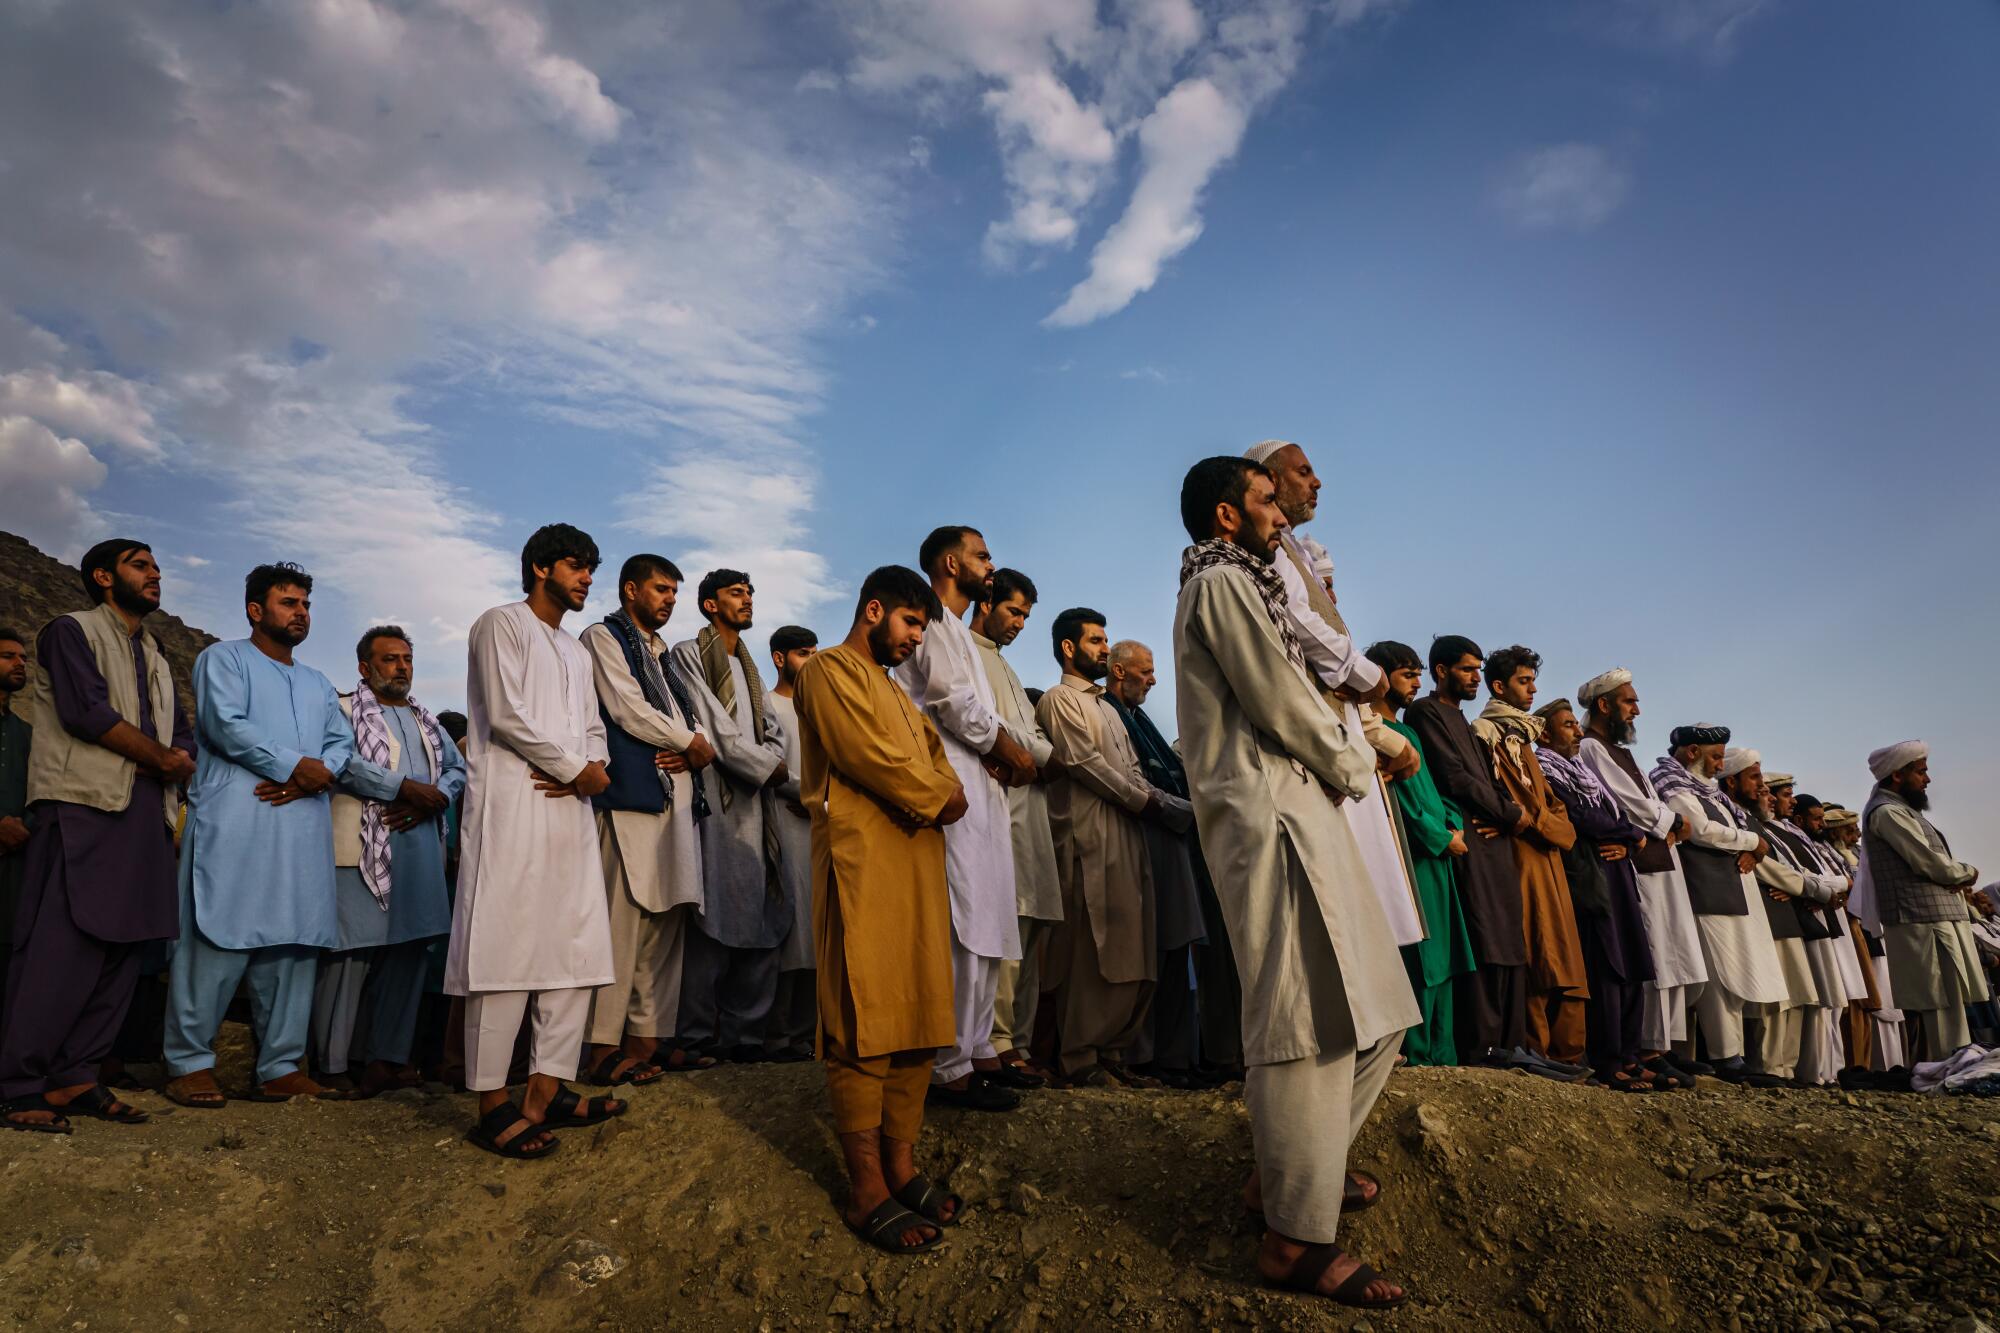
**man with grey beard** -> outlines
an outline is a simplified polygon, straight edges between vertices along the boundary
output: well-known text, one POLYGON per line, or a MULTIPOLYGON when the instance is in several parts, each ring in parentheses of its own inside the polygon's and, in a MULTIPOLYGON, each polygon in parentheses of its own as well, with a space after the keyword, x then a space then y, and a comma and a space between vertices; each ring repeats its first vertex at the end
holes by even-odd
POLYGON ((313 1048, 319 1073, 344 1079, 352 1051, 366 1066, 354 1089, 363 1097, 420 1081, 409 1066, 433 941, 450 934, 452 908, 446 884, 443 814, 464 789, 467 771, 459 750, 430 712, 412 698, 413 648, 406 631, 395 625, 371 627, 357 642, 358 683, 339 700, 354 736, 354 752, 339 776, 332 804, 339 944, 322 959, 316 982, 312 1018, 313 1048))

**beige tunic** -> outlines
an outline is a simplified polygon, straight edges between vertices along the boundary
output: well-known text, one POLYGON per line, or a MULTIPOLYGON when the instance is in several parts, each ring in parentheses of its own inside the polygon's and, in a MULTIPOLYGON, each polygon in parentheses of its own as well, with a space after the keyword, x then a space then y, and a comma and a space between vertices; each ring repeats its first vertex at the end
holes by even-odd
MULTIPOLYGON (((1038 783, 1006 790, 1010 811, 1018 917, 1058 923, 1063 919, 1062 893, 1051 826, 1048 786, 1038 783)), ((974 632, 973 639, 994 692, 997 712, 1015 740, 1028 750, 1038 769, 1048 765, 1052 752, 1051 743, 1037 721, 1035 712, 1015 672, 992 641, 974 632)))
POLYGON ((1215 566, 1186 581, 1179 596, 1174 635, 1179 730, 1204 852, 1224 913, 1242 982, 1245 1061, 1270 1064, 1373 1043, 1415 1025, 1421 1017, 1381 901, 1330 791, 1354 799, 1372 787, 1376 754, 1357 731, 1350 731, 1288 659, 1254 583, 1242 570, 1215 566), (1324 994, 1333 983, 1304 964, 1317 951, 1301 942, 1307 929, 1324 929, 1333 948, 1350 1023, 1339 1021, 1339 997, 1324 994))
MULTIPOLYGON (((1104 696, 1104 688, 1067 672, 1060 683, 1043 694, 1035 715, 1051 742, 1055 758, 1070 771, 1050 792, 1050 809, 1057 863, 1068 901, 1081 907, 1095 943, 1100 974, 1112 983, 1151 980, 1156 976, 1154 902, 1150 863, 1138 812, 1146 808, 1153 790, 1145 779, 1123 723, 1104 696)), ((1071 921, 1072 928, 1083 928, 1085 921, 1071 921)))
MULTIPOLYGON (((649 912, 662 912, 682 904, 702 905, 703 889, 699 836, 693 814, 693 785, 688 773, 673 774, 672 806, 661 814, 633 811, 608 811, 612 836, 633 902, 649 912)), ((601 623, 586 627, 579 639, 591 654, 598 705, 613 723, 639 741, 676 753, 686 750, 701 727, 683 716, 671 696, 665 713, 653 707, 631 672, 620 641, 609 627, 601 623)), ((644 649, 658 658, 667 649, 657 634, 647 634, 644 649)))

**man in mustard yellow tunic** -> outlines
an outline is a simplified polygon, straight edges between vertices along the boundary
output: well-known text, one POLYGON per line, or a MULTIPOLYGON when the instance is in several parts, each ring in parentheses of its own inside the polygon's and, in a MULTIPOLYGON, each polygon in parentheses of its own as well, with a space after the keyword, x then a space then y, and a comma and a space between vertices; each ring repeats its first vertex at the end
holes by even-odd
POLYGON ((964 815, 968 802, 934 729, 886 672, 909 657, 942 609, 927 581, 907 568, 889 566, 874 571, 863 584, 852 628, 843 643, 815 655, 800 671, 793 691, 800 732, 801 798, 812 819, 812 884, 819 1023, 818 1046, 850 1182, 844 1221, 869 1243, 896 1254, 930 1249, 958 1219, 961 1201, 915 1172, 914 1157, 935 1051, 956 1042, 951 963, 951 919, 942 828, 964 815))

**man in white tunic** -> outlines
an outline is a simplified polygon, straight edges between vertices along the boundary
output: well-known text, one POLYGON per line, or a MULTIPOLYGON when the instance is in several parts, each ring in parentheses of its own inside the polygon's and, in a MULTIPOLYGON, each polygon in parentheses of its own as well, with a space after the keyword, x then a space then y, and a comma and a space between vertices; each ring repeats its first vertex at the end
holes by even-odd
POLYGON ((1848 982, 1855 955, 1843 906, 1852 882, 1847 871, 1826 866, 1806 830, 1796 820, 1800 804, 1794 775, 1768 771, 1763 776, 1772 811, 1762 830, 1780 858, 1806 882, 1812 906, 1801 913, 1808 927, 1804 945, 1817 996, 1815 1005, 1805 1012, 1796 1081, 1811 1086, 1832 1085, 1847 1062, 1840 1024, 1857 992, 1848 982))
POLYGON ((1868 763, 1876 784, 1862 812, 1862 862, 1867 889, 1855 891, 1865 924, 1880 924, 1896 1002, 1916 1023, 1911 1060, 1942 1060, 1972 1040, 1966 1005, 1991 996, 1978 957, 1968 898, 1980 879, 1976 867, 1953 858, 1948 842, 1923 814, 1929 803, 1928 747, 1921 741, 1906 741, 1871 752, 1868 763))
POLYGON ((994 563, 982 534, 960 524, 936 528, 920 545, 919 566, 943 604, 946 614, 929 627, 920 646, 894 674, 911 698, 935 724, 948 759, 964 787, 969 807, 965 817, 946 829, 947 881, 951 901, 954 1005, 958 1036, 954 1050, 940 1053, 933 1071, 932 1099, 940 1104, 985 1110, 1011 1110, 1020 1099, 1004 1082, 992 1040, 999 965, 1020 958, 1010 813, 1004 787, 1032 783, 1037 770, 1029 751, 1006 730, 997 711, 994 691, 964 618, 973 603, 986 594, 994 563))
POLYGON ((788 782, 784 742, 772 718, 761 674, 742 635, 753 623, 754 589, 747 572, 722 568, 706 574, 697 589, 699 607, 708 625, 672 650, 676 669, 688 686, 698 719, 719 753, 711 772, 710 814, 701 826, 704 887, 702 913, 685 939, 679 1041, 741 1063, 762 1060, 764 1029, 777 994, 780 946, 793 928, 793 910, 779 877, 777 827, 767 816, 771 792, 788 782))
POLYGON ((793 926, 780 947, 778 987, 765 1037, 767 1058, 785 1063, 812 1059, 816 1026, 816 964, 811 913, 811 816, 801 799, 801 740, 793 694, 799 672, 819 648, 816 633, 802 626, 785 625, 772 632, 768 647, 779 681, 765 701, 784 742, 787 780, 774 790, 769 816, 777 829, 779 879, 793 913, 793 926))
POLYGON ((1036 782, 1007 788, 1016 890, 1016 908, 1021 958, 1000 963, 992 1042, 1003 1069, 1037 1085, 1047 1082, 1028 1057, 1044 982, 1044 955, 1054 931, 1063 921, 1062 895, 1050 816, 1049 785, 1063 773, 1019 678, 1001 652, 1019 636, 1037 600, 1038 592, 1027 575, 1004 567, 995 571, 983 600, 977 603, 970 627, 1005 727, 1029 752, 1037 770, 1036 782))
POLYGON ((1421 1020, 1389 922, 1338 805, 1371 792, 1376 753, 1316 689, 1286 607, 1286 586, 1272 566, 1285 525, 1269 475, 1246 459, 1210 458, 1190 469, 1181 490, 1182 520, 1194 544, 1185 552, 1174 633, 1179 731, 1203 849, 1222 903, 1242 982, 1246 1093, 1257 1163, 1248 1202, 1261 1205, 1267 1227, 1256 1264, 1264 1281, 1373 1309, 1402 1303, 1407 1293, 1333 1244, 1343 1200, 1363 1186, 1345 1173, 1350 1144, 1388 1079, 1404 1030, 1421 1020))
POLYGON ((1647 844, 1633 853, 1642 917, 1656 977, 1646 983, 1641 1042, 1646 1063, 1661 1059, 1684 1075, 1712 1074, 1712 1067, 1695 1059, 1688 1017, 1707 982, 1708 974, 1677 845, 1687 836, 1687 821, 1664 802, 1630 750, 1641 708, 1629 669, 1615 667, 1578 687, 1578 706, 1585 711, 1586 734, 1578 754, 1616 800, 1628 820, 1647 834, 1647 844))
POLYGON ((1759 834, 1739 827, 1715 781, 1729 729, 1699 724, 1673 731, 1673 752, 1659 760, 1649 776, 1654 789, 1687 824, 1688 836, 1678 849, 1704 952, 1709 980, 1696 1001, 1701 1032, 1717 1078, 1753 1086, 1775 1086, 1780 1080, 1755 1070, 1745 1057, 1745 1017, 1750 1006, 1783 1004, 1788 998, 1786 982, 1754 870, 1770 850, 1759 834))
POLYGON ((1796 1077, 1809 1012, 1818 1006, 1819 996, 1807 953, 1808 923, 1805 914, 1812 901, 1831 900, 1831 886, 1803 876, 1789 864, 1767 827, 1770 805, 1762 773, 1760 752, 1747 748, 1728 748, 1718 771, 1730 814, 1739 828, 1759 837, 1763 850, 1753 871, 1784 978, 1784 1000, 1746 1011, 1746 1019, 1756 1034, 1755 1068, 1788 1084, 1796 1077))
POLYGON ((1377 751, 1378 776, 1363 797, 1342 807, 1399 946, 1419 943, 1426 935, 1397 822, 1399 815, 1383 784, 1415 772, 1421 761, 1419 751, 1374 714, 1384 689, 1384 676, 1352 640, 1329 585, 1315 567, 1314 554, 1297 530, 1315 516, 1322 484, 1300 444, 1268 439, 1248 449, 1245 456, 1266 469, 1276 486, 1276 500, 1287 521, 1273 565, 1285 584, 1294 631, 1320 689, 1348 727, 1377 751))
POLYGON ((491 609, 474 622, 468 644, 466 787, 459 877, 446 965, 446 993, 466 997, 464 1032, 467 1087, 479 1095, 480 1120, 468 1137, 479 1147, 510 1157, 544 1157, 559 1146, 549 1130, 595 1123, 627 1109, 617 1098, 581 1098, 561 1082, 578 1071, 593 989, 614 980, 602 866, 590 800, 608 788, 606 736, 597 706, 590 652, 560 628, 565 614, 583 608, 600 555, 592 538, 568 524, 538 528, 521 553, 525 600, 491 609), (511 1102, 506 1087, 517 1036, 532 1006, 530 1076, 520 1105, 511 1102))
POLYGON ((675 610, 682 574, 675 564, 661 555, 641 554, 628 558, 618 573, 619 608, 584 630, 579 639, 591 655, 594 687, 607 741, 609 787, 594 799, 612 945, 614 980, 593 998, 586 1065, 590 1082, 599 1086, 651 1083, 671 1071, 697 1067, 710 1059, 675 1045, 687 923, 702 907, 699 823, 708 813, 702 770, 714 761, 714 751, 694 719, 691 702, 659 634, 675 610))

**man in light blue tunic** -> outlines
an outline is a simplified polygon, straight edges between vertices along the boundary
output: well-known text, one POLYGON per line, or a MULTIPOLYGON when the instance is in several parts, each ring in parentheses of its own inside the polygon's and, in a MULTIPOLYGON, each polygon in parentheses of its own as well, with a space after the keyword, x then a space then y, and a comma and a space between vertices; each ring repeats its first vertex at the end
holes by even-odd
POLYGON ((345 1076, 352 1058, 366 1064, 354 1088, 363 1097, 422 1081, 409 1066, 427 977, 429 945, 450 932, 451 906, 446 881, 443 815, 466 785, 465 765, 458 749, 430 712, 412 698, 413 648, 406 631, 395 625, 370 628, 357 643, 358 684, 340 703, 354 734, 354 752, 335 787, 332 808, 339 945, 319 962, 311 1026, 316 1074, 345 1076))
POLYGON ((353 737, 332 684, 321 672, 293 662, 293 651, 309 635, 311 576, 294 564, 260 565, 245 579, 250 638, 211 645, 195 661, 197 768, 189 793, 179 880, 181 935, 170 969, 164 1048, 170 1098, 193 1108, 219 1107, 225 1099, 214 1077, 213 1040, 239 982, 248 982, 258 1053, 253 1100, 277 1100, 328 1093, 299 1067, 305 1054, 318 952, 338 943, 330 789, 353 755, 353 737))

